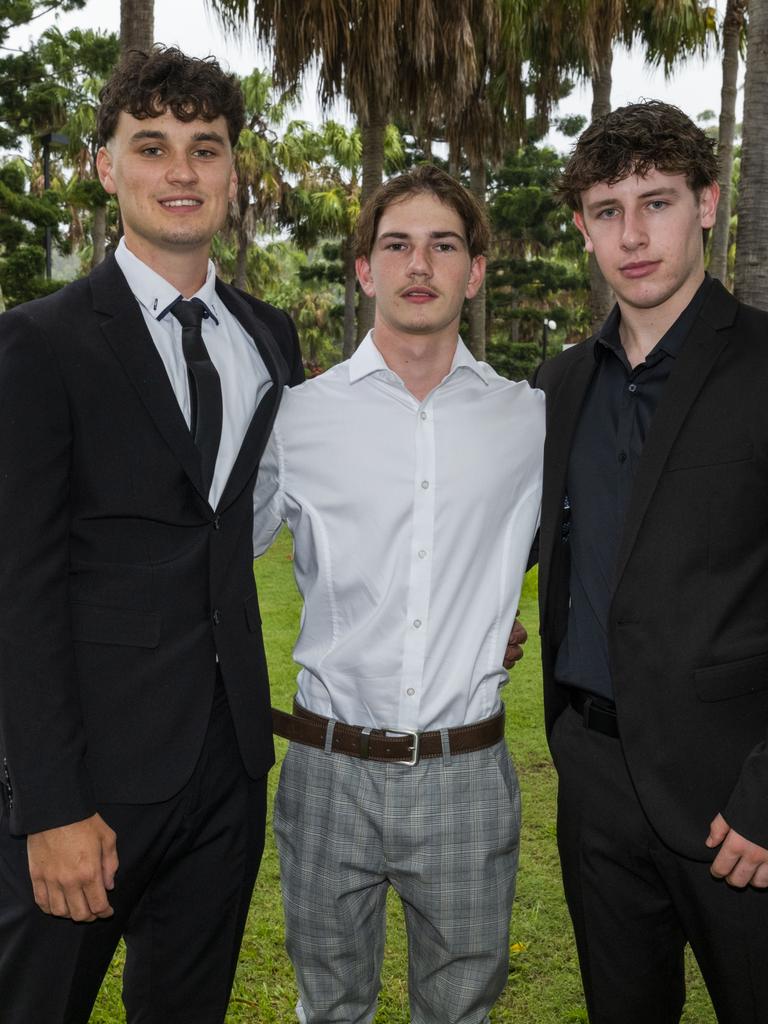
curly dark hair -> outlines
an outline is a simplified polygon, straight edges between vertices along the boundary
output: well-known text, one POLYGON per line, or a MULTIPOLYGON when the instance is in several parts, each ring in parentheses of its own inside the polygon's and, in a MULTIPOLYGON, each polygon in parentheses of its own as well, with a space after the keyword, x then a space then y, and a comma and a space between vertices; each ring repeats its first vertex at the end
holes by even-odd
POLYGON ((158 117, 168 110, 180 121, 187 122, 197 119, 211 121, 221 115, 226 119, 230 143, 235 146, 245 122, 244 101, 236 76, 224 72, 216 59, 211 56, 204 59, 189 57, 177 48, 156 45, 148 52, 133 49, 122 57, 111 77, 100 91, 100 105, 97 115, 97 130, 100 145, 105 145, 115 132, 120 113, 125 112, 139 119, 158 117))
POLYGON ((598 182, 614 184, 630 175, 645 176, 652 168, 664 173, 685 175, 688 185, 696 195, 704 188, 717 182, 717 160, 714 149, 715 143, 678 107, 655 99, 618 108, 592 122, 580 136, 555 187, 556 198, 573 210, 582 210, 582 194, 598 182))
POLYGON ((486 252, 490 241, 490 231, 486 215, 475 196, 450 175, 432 164, 424 163, 381 184, 370 197, 361 210, 356 231, 355 256, 366 258, 371 254, 381 216, 388 207, 419 194, 431 194, 456 212, 464 224, 469 254, 473 258, 486 252))

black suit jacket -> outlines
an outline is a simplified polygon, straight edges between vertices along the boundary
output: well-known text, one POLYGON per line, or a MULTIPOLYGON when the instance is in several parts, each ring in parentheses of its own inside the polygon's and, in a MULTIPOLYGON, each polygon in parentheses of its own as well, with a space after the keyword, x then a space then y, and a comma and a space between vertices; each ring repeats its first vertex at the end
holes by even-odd
MULTIPOLYGON (((621 738, 632 779, 648 819, 669 847, 703 861, 711 856, 704 845, 710 820, 720 811, 731 826, 753 841, 768 847, 768 336, 768 314, 739 304, 716 280, 672 370, 649 430, 635 481, 619 551, 616 588, 609 615, 609 653, 621 738)), ((555 657, 566 628, 569 593, 569 550, 561 529, 570 446, 580 410, 595 368, 594 337, 541 367, 535 383, 547 393, 548 430, 545 453, 539 577, 546 716, 549 730, 566 702, 554 678, 555 657)))
POLYGON ((255 341, 274 383, 256 410, 217 509, 211 509, 202 486, 198 454, 140 309, 113 257, 88 276, 45 298, 14 309, 0 317, 0 758, 11 803, 10 831, 21 834, 79 820, 93 813, 97 801, 139 803, 164 800, 178 791, 191 774, 204 738, 215 684, 217 655, 246 769, 255 778, 274 762, 267 676, 252 567, 252 487, 284 385, 304 378, 295 330, 288 316, 218 281, 217 292, 255 341))

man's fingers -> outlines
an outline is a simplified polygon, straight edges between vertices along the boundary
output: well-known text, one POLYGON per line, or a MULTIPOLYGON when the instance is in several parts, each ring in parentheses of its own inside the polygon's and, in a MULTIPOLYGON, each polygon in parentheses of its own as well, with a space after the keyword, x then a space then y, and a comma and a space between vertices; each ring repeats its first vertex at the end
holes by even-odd
POLYGON ((503 661, 503 664, 506 669, 510 668, 520 660, 521 660, 524 654, 522 647, 516 644, 508 643, 506 649, 503 661))
POLYGON ((518 661, 522 658, 524 653, 522 645, 527 641, 528 637, 527 631, 520 621, 516 618, 509 636, 503 660, 503 664, 506 669, 510 668, 518 661))
POLYGON ((112 833, 113 838, 110 843, 105 843, 102 849, 102 879, 105 890, 113 891, 115 883, 115 878, 119 865, 116 844, 114 840, 114 833, 112 833))
POLYGON ((114 911, 109 902, 105 888, 100 880, 83 888, 84 899, 83 901, 86 905, 91 918, 83 918, 81 919, 106 918, 111 917, 114 911))
POLYGON ((33 893, 36 905, 45 913, 52 913, 47 884, 43 879, 33 880, 33 893))
POLYGON ((713 820, 710 825, 710 829, 709 834, 705 842, 708 847, 713 848, 721 844, 726 838, 730 830, 728 825, 720 813, 713 820))
POLYGON ((516 644, 523 644, 527 641, 528 637, 527 631, 519 619, 515 619, 509 639, 509 645, 516 644))
POLYGON ((751 884, 757 888, 768 888, 768 865, 763 864, 758 867, 753 877, 751 884))
POLYGON ((739 859, 739 858, 723 848, 718 854, 711 866, 710 870, 712 875, 718 878, 726 878, 730 875, 739 859))

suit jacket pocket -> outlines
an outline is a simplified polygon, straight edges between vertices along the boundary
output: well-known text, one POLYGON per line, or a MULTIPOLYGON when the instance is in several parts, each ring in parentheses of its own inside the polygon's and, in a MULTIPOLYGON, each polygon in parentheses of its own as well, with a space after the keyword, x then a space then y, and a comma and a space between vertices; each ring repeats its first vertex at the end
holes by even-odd
POLYGON ((753 446, 750 440, 744 439, 730 439, 726 441, 714 441, 703 442, 699 445, 687 445, 676 448, 671 452, 665 467, 665 472, 719 465, 748 460, 753 457, 753 446))
POLYGON ((72 628, 74 640, 89 643, 119 645, 152 649, 158 647, 160 638, 161 620, 157 613, 82 604, 72 604, 72 628))
POLYGON ((719 701, 768 690, 768 654, 762 654, 749 658, 724 664, 709 666, 694 670, 694 683, 699 698, 703 701, 719 701))
POLYGON ((244 601, 244 606, 247 624, 250 632, 261 633, 261 618, 258 600, 258 594, 255 592, 244 601))

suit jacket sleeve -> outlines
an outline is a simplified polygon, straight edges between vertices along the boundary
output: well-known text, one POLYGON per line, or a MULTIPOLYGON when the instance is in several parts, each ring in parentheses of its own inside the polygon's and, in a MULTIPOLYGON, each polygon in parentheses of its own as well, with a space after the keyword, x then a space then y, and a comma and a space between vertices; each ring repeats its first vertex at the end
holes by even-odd
POLYGON ((284 353, 289 367, 289 378, 288 382, 291 387, 301 383, 305 380, 305 372, 296 328, 292 319, 286 313, 285 315, 288 325, 290 342, 288 351, 284 353))
POLYGON ((12 792, 10 827, 15 835, 39 831, 88 817, 95 810, 92 789, 84 764, 85 743, 72 643, 68 589, 69 499, 72 423, 65 387, 55 357, 41 329, 29 314, 19 309, 0 317, 0 537, 3 545, 0 561, 0 753, 12 792))

